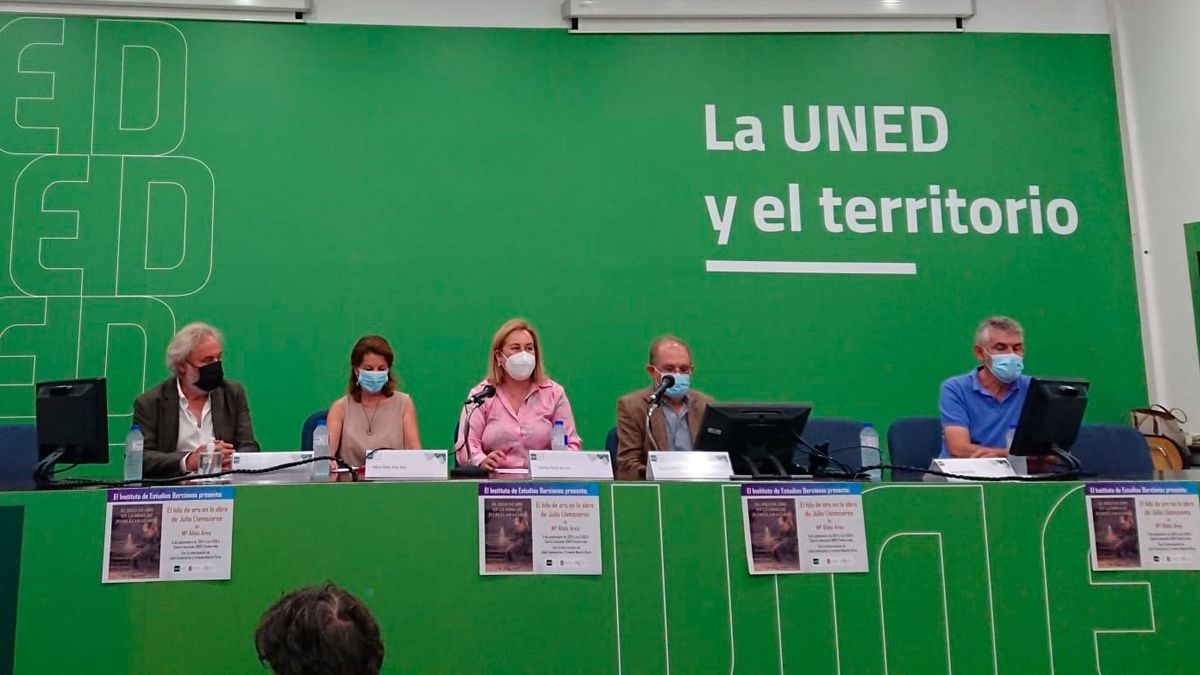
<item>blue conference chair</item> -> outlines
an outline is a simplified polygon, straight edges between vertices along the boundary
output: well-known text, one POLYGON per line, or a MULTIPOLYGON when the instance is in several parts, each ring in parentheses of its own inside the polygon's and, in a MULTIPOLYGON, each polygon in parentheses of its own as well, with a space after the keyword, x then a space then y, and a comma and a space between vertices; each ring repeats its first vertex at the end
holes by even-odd
POLYGON ((1153 478, 1154 470, 1147 442, 1141 433, 1131 426, 1111 424, 1086 424, 1081 427, 1076 441, 1070 449, 1072 453, 1080 462, 1085 474, 1092 474, 1101 478, 1131 480, 1145 480, 1153 478))
POLYGON ((0 426, 0 489, 9 490, 25 490, 34 488, 33 472, 38 462, 37 438, 35 424, 6 424, 0 426))
MULTIPOLYGON (((805 427, 803 439, 814 446, 826 442, 832 458, 853 472, 859 471, 862 467, 860 441, 860 434, 864 425, 860 422, 843 418, 810 418, 805 427)), ((802 446, 794 452, 794 463, 800 466, 807 467, 810 461, 809 451, 802 446)), ((840 468, 836 463, 829 468, 836 470, 840 468)))
POLYGON ((325 420, 327 417, 328 410, 320 410, 309 415, 302 426, 300 448, 303 451, 312 451, 313 447, 312 437, 319 421, 325 420))
POLYGON ((617 429, 614 425, 609 431, 606 436, 605 445, 606 450, 609 452, 613 469, 615 475, 617 464, 617 456, 618 442, 617 429))
MULTIPOLYGON (((934 458, 940 455, 942 444, 942 427, 940 419, 936 417, 914 417, 897 419, 889 427, 887 433, 887 444, 889 451, 890 463, 894 466, 905 466, 924 469, 928 467, 934 458)), ((892 481, 919 481, 923 479, 924 474, 920 472, 892 469, 892 481)))

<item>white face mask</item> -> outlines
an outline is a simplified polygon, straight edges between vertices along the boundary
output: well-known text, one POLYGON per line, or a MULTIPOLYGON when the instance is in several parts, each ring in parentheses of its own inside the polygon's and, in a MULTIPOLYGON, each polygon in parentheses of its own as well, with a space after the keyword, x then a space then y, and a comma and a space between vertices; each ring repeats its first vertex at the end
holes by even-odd
POLYGON ((504 363, 504 367, 508 375, 519 381, 523 381, 529 379, 533 372, 536 364, 536 359, 534 355, 528 352, 522 351, 507 358, 504 363))

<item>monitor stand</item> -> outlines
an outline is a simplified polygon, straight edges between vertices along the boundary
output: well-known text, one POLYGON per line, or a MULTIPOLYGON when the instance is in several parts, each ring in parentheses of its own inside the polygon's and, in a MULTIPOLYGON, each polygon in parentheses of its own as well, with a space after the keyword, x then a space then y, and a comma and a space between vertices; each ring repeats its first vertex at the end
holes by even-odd
POLYGON ((1067 450, 1057 444, 1051 445, 1051 452, 1062 460, 1068 469, 1064 476, 1076 478, 1080 477, 1082 473, 1082 466, 1078 459, 1067 450))
POLYGON ((765 447, 747 448, 746 453, 730 453, 731 457, 740 460, 739 464, 744 464, 750 471, 749 475, 737 474, 731 476, 731 480, 738 481, 755 481, 764 480, 769 481, 790 480, 794 477, 781 462, 774 455, 767 452, 765 447), (750 457, 757 454, 766 458, 757 462, 750 457))
POLYGON ((1078 459, 1068 451, 1057 445, 1051 445, 1049 455, 1061 459, 1061 466, 1066 468, 1062 471, 1055 470, 1055 465, 1040 461, 1045 455, 1009 455, 1008 460, 1018 476, 1058 477, 1064 479, 1075 479, 1081 477, 1083 472, 1082 467, 1078 459))
POLYGON ((59 459, 63 457, 66 452, 66 448, 57 448, 41 460, 35 467, 33 477, 37 488, 42 489, 50 487, 54 483, 55 466, 59 459))

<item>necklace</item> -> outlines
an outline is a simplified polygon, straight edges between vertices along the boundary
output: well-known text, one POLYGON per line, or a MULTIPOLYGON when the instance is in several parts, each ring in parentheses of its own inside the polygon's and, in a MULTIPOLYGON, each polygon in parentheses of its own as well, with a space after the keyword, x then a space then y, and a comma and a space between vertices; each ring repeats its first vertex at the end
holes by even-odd
POLYGON ((378 404, 376 405, 373 413, 368 416, 366 406, 360 403, 360 407, 362 408, 365 421, 367 422, 367 435, 369 436, 373 435, 373 421, 378 414, 379 406, 378 404))

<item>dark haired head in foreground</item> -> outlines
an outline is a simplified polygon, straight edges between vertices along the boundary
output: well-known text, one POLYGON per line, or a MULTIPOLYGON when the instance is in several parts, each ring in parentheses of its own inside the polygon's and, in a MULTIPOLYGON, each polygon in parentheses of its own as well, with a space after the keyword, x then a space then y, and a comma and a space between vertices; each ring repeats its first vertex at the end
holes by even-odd
POLYGON ((299 589, 285 595, 265 612, 255 633, 255 640, 258 657, 280 675, 373 675, 379 673, 384 657, 384 648, 377 623, 368 608, 358 598, 328 581, 324 585, 299 589))

